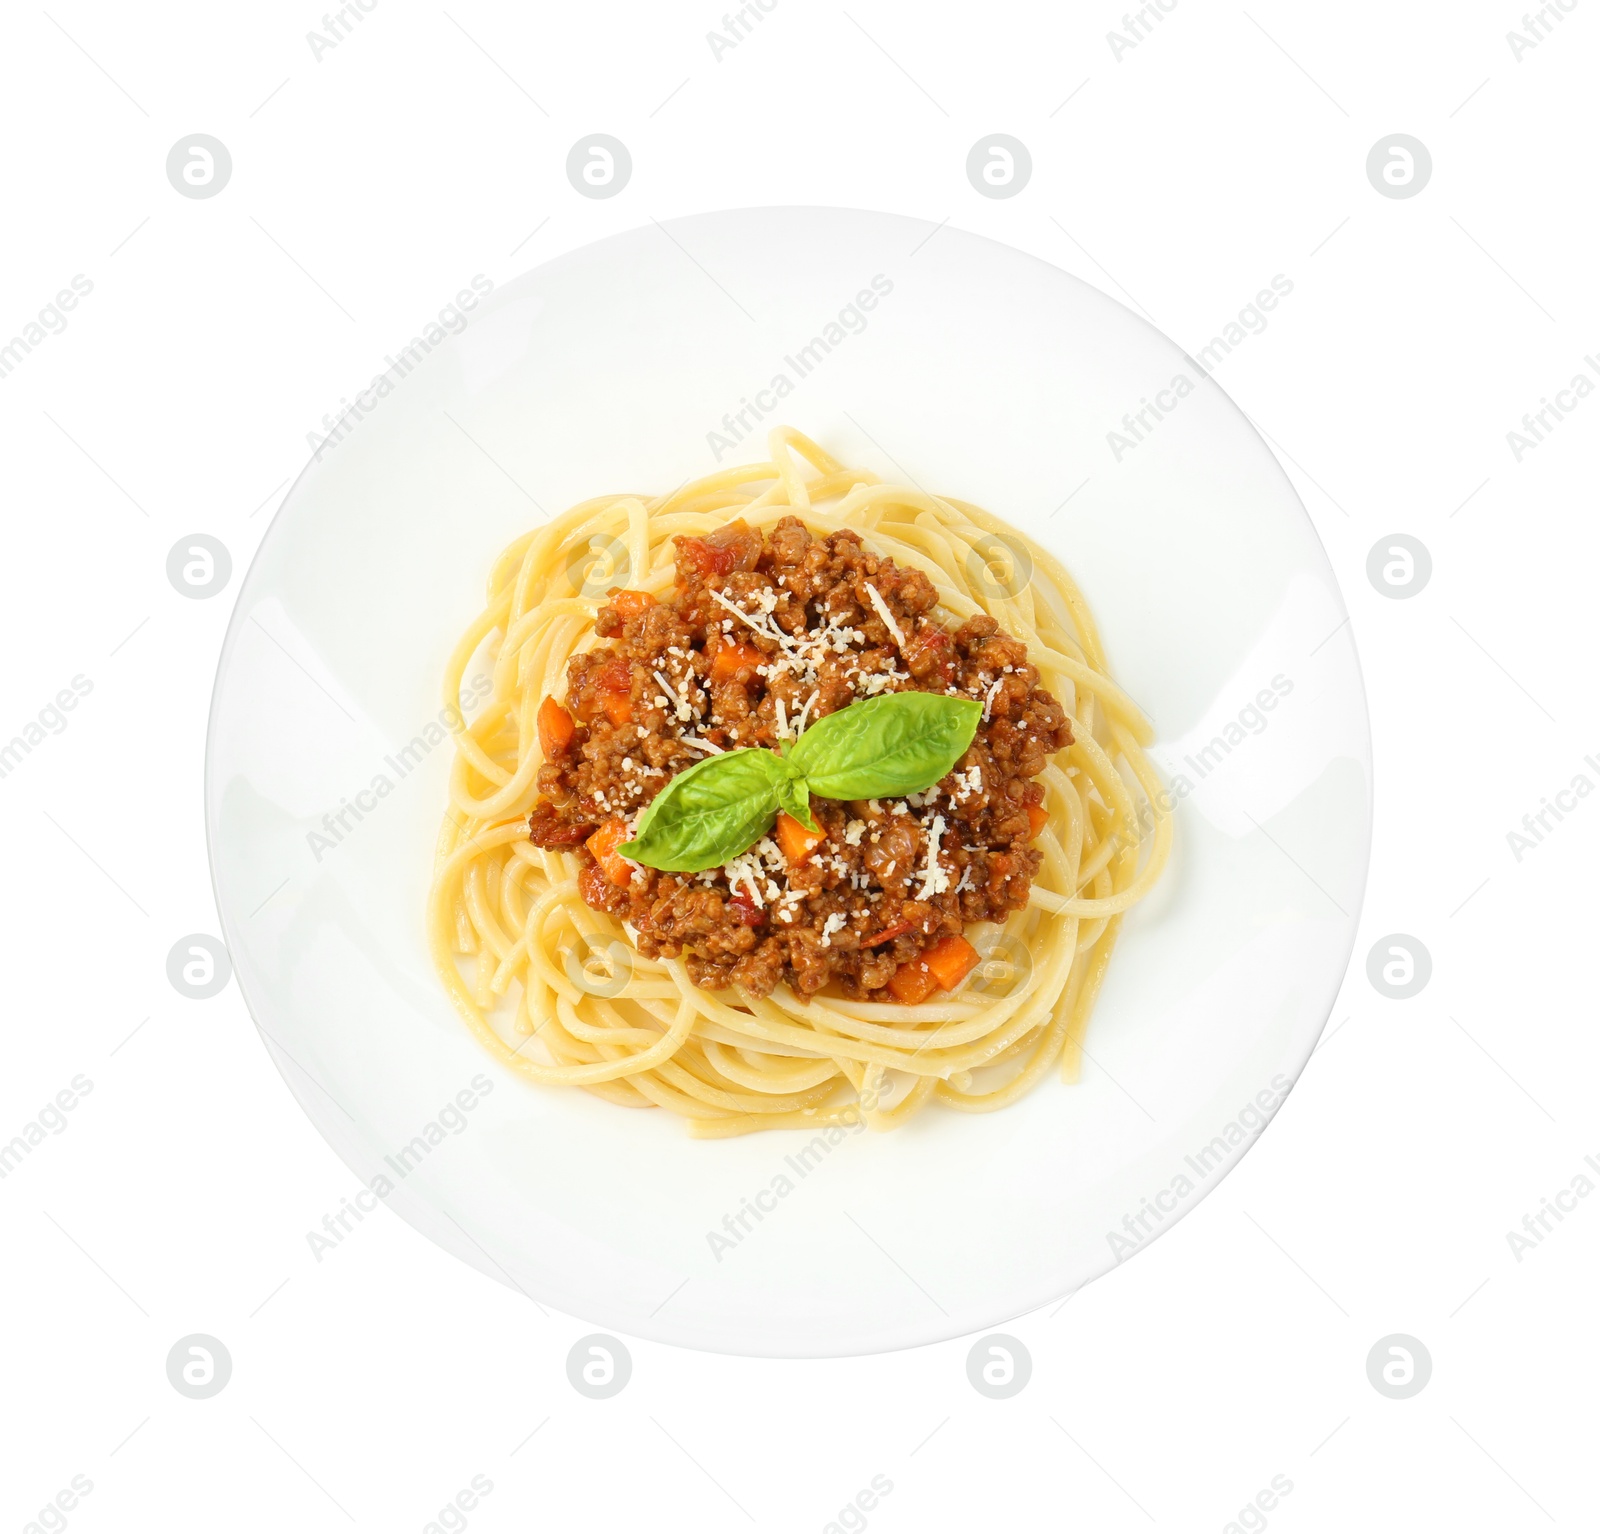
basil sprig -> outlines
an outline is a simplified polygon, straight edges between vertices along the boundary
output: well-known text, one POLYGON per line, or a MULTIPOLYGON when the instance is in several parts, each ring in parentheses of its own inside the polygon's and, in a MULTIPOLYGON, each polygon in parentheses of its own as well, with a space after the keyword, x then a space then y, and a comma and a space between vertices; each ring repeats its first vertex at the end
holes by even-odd
POLYGON ((845 800, 906 795, 934 785, 951 769, 970 744, 982 714, 982 706, 977 700, 909 690, 859 702, 825 717, 803 734, 788 756, 811 791, 825 798, 845 800))
POLYGON ((748 849, 770 829, 780 808, 812 831, 818 828, 808 805, 811 792, 830 799, 863 799, 901 796, 933 786, 950 771, 973 740, 983 709, 977 700, 913 691, 885 695, 853 704, 821 719, 793 746, 778 752, 746 747, 706 758, 674 777, 642 814, 634 838, 616 850, 634 861, 663 871, 696 872, 719 866, 748 849))

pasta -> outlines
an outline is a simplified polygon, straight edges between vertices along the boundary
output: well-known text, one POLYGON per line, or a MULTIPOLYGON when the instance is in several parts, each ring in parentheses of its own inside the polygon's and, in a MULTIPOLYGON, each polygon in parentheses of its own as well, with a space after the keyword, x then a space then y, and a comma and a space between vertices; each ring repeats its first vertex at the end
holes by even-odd
POLYGON ((463 677, 477 654, 492 659, 492 690, 473 720, 458 725, 448 807, 436 846, 426 923, 433 960, 452 1005, 481 1044, 505 1066, 540 1086, 576 1086, 621 1106, 669 1108, 700 1138, 851 1123, 890 1130, 933 1103, 962 1112, 989 1112, 1014 1102, 1052 1072, 1077 1080, 1087 1026, 1125 915, 1157 884, 1173 841, 1170 801, 1144 751, 1152 732, 1135 704, 1111 678, 1095 624, 1074 581, 1056 558, 978 507, 846 467, 797 430, 771 432, 770 461, 720 470, 663 496, 619 495, 588 500, 510 544, 493 563, 485 608, 468 627, 445 667, 444 700, 458 708, 463 677), (704 536, 737 517, 757 529, 794 515, 819 534, 851 528, 874 550, 932 580, 941 612, 957 622, 985 612, 1019 641, 1069 715, 1074 742, 1044 767, 1046 824, 1036 843, 1044 857, 1025 908, 974 936, 984 962, 958 991, 912 1006, 822 994, 803 1000, 782 984, 767 997, 699 989, 680 958, 646 958, 621 924, 579 899, 577 852, 531 844, 527 833, 542 757, 535 714, 561 688, 569 657, 595 644, 595 613, 613 584, 660 596, 673 585, 673 536, 704 536))

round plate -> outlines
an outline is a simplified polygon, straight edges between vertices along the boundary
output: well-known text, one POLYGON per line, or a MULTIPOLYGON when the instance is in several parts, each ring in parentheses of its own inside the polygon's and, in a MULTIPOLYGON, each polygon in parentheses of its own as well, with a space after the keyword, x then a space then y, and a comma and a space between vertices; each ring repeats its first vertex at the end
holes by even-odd
POLYGON ((249 1009, 304 1110, 373 1195, 463 1260, 564 1312, 643 1337, 731 1353, 814 1356, 903 1348, 985 1328, 1059 1298, 1132 1254, 1200 1203, 1283 1100, 1324 1025, 1350 954, 1370 848, 1370 741, 1359 667, 1332 569, 1288 479, 1236 407, 1178 347, 1114 301, 1050 265, 988 240, 891 215, 781 208, 712 214, 624 233, 563 257, 498 290, 376 386, 291 489, 244 582, 219 666, 208 741, 205 813, 226 941, 249 1009), (1175 858, 1158 891, 1128 919, 1089 1033, 1081 1083, 1048 1079, 1016 1106, 984 1117, 931 1109, 897 1132, 692 1141, 676 1117, 528 1084, 491 1064, 450 1010, 426 956, 422 914, 451 755, 437 686, 449 648, 480 608, 491 559, 515 535, 575 501, 606 492, 661 492, 715 467, 763 458, 765 429, 793 423, 847 462, 983 505, 1062 557, 1094 607, 1115 673, 1156 724, 1155 759, 1177 798, 1175 858))

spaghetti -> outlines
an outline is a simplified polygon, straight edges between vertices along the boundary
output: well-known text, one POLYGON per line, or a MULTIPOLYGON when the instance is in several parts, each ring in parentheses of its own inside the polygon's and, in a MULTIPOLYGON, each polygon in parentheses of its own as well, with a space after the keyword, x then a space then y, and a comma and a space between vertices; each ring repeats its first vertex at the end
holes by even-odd
POLYGON ((721 470, 662 497, 608 496, 584 502, 508 546, 490 572, 487 604, 453 651, 444 680, 445 701, 458 705, 463 675, 481 649, 493 659, 492 691, 473 721, 460 727, 426 917, 433 960, 452 1003, 484 1048, 534 1083, 579 1087, 619 1105, 668 1107, 700 1138, 860 1123, 892 1129, 933 1101, 971 1113, 1012 1104, 1056 1066, 1066 1081, 1078 1079, 1085 1032, 1125 913, 1155 886, 1172 845, 1170 803, 1144 751, 1150 726, 1110 676, 1094 622, 1074 582, 1057 560, 977 507, 848 469, 799 432, 781 427, 770 434, 771 462, 721 470), (985 613, 1017 641, 1068 714, 1072 739, 1041 770, 1046 820, 1036 842, 1042 857, 1023 908, 973 934, 984 964, 948 996, 911 1005, 822 993, 805 998, 783 983, 766 995, 701 989, 681 957, 646 957, 621 923, 579 898, 580 854, 528 839, 542 764, 537 711, 560 687, 572 657, 596 646, 595 618, 613 584, 658 597, 674 584, 673 537, 704 538, 737 517, 759 531, 796 516, 819 535, 854 530, 875 553, 931 580, 941 613, 961 622, 985 613), (597 556, 611 580, 584 568, 597 556))

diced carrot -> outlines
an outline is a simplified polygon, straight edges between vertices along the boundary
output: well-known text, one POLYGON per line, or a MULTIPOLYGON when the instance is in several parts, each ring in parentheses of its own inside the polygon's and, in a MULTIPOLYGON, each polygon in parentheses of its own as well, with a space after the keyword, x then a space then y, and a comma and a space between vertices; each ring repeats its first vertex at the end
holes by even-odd
POLYGON ((630 838, 627 823, 619 818, 607 821, 584 843, 609 880, 615 885, 626 886, 632 881, 633 867, 626 859, 616 853, 615 849, 630 838))
POLYGON ((629 702, 632 674, 629 662, 617 656, 606 662, 588 676, 571 698, 572 710, 581 721, 589 722, 603 712, 616 724, 626 723, 631 714, 629 702), (616 701, 619 697, 622 704, 620 709, 616 701))
POLYGON ((618 590, 610 593, 607 599, 608 605, 625 620, 631 619, 640 615, 655 605, 656 598, 648 592, 629 590, 618 590))
POLYGON ((900 965, 888 981, 888 988, 898 1001, 907 1005, 915 1005, 925 1001, 938 984, 932 972, 922 960, 900 965))
POLYGON ((1029 805, 1027 811, 1030 824, 1030 838, 1037 836, 1049 822, 1049 815, 1041 806, 1029 805))
POLYGON ((564 754, 573 739, 575 727, 573 719, 569 711, 552 697, 547 697, 540 706, 537 717, 537 727, 541 748, 546 760, 552 760, 564 754))
POLYGON ((741 669, 757 667, 765 662, 766 656, 753 646, 740 643, 724 643, 720 648, 712 664, 711 681, 718 682, 729 680, 741 669))
POLYGON ((980 961, 980 955, 965 938, 956 933, 943 938, 923 954, 921 961, 929 970, 940 988, 953 991, 980 961))
POLYGON ((630 693, 631 685, 631 669, 626 661, 618 659, 610 662, 602 668, 595 682, 598 701, 611 724, 619 727, 628 723, 632 716, 630 693))
POLYGON ((802 823, 787 813, 780 811, 777 818, 776 833, 778 844, 790 864, 802 863, 828 835, 821 827, 816 831, 808 831, 802 823))

